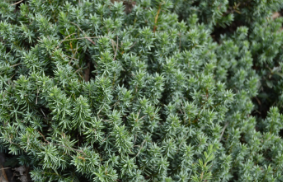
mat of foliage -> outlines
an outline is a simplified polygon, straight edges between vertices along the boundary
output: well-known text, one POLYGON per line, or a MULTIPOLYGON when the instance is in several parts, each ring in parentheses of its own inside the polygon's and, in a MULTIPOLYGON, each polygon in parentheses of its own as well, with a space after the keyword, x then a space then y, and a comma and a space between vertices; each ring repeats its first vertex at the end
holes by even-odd
POLYGON ((196 182, 205 181, 283 181, 283 142, 282 138, 283 120, 282 112, 283 94, 283 45, 282 19, 280 15, 282 0, 121 0, 23 0, 16 3, 0 1, 0 150, 11 156, 16 156, 18 166, 29 166, 32 181, 54 181, 58 182, 85 181, 99 181, 103 182, 120 181, 130 182, 155 181, 192 181, 196 182))

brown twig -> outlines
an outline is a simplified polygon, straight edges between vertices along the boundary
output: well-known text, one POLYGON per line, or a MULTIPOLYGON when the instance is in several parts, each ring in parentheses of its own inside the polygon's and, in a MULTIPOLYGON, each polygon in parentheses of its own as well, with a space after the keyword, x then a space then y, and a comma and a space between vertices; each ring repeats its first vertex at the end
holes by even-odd
MULTIPOLYGON (((83 154, 86 155, 82 150, 80 150, 73 148, 58 144, 54 143, 53 142, 54 145, 64 147, 62 148, 67 148, 75 151, 83 154)), ((49 144, 51 143, 47 140, 46 139, 44 135, 38 131, 39 134, 43 137, 44 141, 48 143, 49 144)))
POLYGON ((94 43, 90 38, 100 38, 98 37, 78 37, 80 38, 67 39, 62 41, 62 42, 75 40, 86 39, 90 41, 93 45, 95 45, 95 41, 94 43))
POLYGON ((38 95, 39 91, 37 87, 37 91, 36 102, 35 104, 37 105, 38 99, 38 95))
POLYGON ((102 143, 112 134, 110 134, 105 138, 103 139, 101 143, 102 143))
POLYGON ((117 35, 117 40, 115 54, 113 60, 117 59, 116 58, 118 47, 118 37, 117 35))
POLYGON ((154 34, 157 28, 157 24, 156 26, 158 19, 158 17, 160 13, 161 9, 161 4, 159 4, 159 7, 157 13, 155 17, 154 28, 153 30, 154 34))
MULTIPOLYGON (((1 179, 1 181, 9 181, 7 175, 6 175, 5 169, 7 169, 7 168, 3 168, 3 166, 1 165, 1 168, 0 168, 2 172, 1 178, 0 179, 1 179), (2 178, 2 177, 4 177, 2 178), (3 179, 4 178, 4 179, 3 179)), ((9 167, 8 167, 9 168, 9 167)))
POLYGON ((25 0, 22 0, 17 2, 13 4, 10 5, 13 6, 19 4, 25 0))
POLYGON ((146 141, 147 140, 144 140, 141 145, 139 150, 135 157, 137 157, 139 154, 143 146, 146 141))
POLYGON ((228 122, 227 122, 224 127, 221 134, 219 141, 221 141, 222 138, 225 130, 229 124, 228 122))
POLYGON ((97 115, 99 115, 99 114, 102 110, 104 106, 104 102, 101 108, 98 112, 97 115))
POLYGON ((7 169, 11 168, 9 167, 3 167, 5 168, 0 168, 0 170, 7 169))
POLYGON ((46 119, 46 116, 44 112, 43 113, 42 109, 40 109, 44 116, 46 119))
POLYGON ((86 35, 80 27, 76 24, 72 22, 69 22, 75 25, 75 27, 76 25, 78 29, 79 27, 79 30, 85 35, 84 39, 85 38, 90 41, 93 45, 95 45, 95 41, 94 43, 90 38, 91 37, 87 37, 86 35))
POLYGON ((49 144, 51 143, 47 140, 46 139, 44 135, 40 132, 38 131, 39 134, 43 137, 44 141, 45 141, 49 144))
POLYGON ((58 49, 61 44, 68 38, 73 35, 77 33, 72 33, 74 34, 71 34, 64 38, 55 49, 58 49))
POLYGON ((9 67, 14 67, 22 64, 23 63, 20 63, 12 65, 9 67))

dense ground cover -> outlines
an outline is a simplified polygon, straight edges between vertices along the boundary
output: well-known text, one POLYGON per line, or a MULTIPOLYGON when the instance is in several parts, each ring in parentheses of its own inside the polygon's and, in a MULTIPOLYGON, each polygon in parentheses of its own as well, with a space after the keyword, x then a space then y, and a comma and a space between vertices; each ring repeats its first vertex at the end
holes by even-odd
POLYGON ((283 89, 283 46, 282 20, 280 12, 283 2, 279 0, 140 0, 134 1, 104 0, 24 0, 17 3, 0 1, 0 147, 10 160, 9 167, 18 167, 29 166, 30 174, 19 176, 29 177, 34 181, 181 181, 283 181, 283 118, 282 113, 283 89))

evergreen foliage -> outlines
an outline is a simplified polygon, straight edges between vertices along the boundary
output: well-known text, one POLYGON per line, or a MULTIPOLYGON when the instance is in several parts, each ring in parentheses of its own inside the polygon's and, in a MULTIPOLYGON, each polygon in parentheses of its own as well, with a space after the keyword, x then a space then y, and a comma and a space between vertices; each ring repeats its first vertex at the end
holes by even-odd
POLYGON ((282 113, 283 101, 283 32, 281 28, 283 17, 272 18, 273 13, 279 11, 283 4, 280 0, 126 0, 25 0, 17 4, 0 0, 0 148, 7 153, 17 156, 18 165, 30 166, 30 175, 33 181, 99 181, 103 182, 120 181, 132 182, 153 181, 203 182, 208 181, 283 181, 283 117, 282 113))

